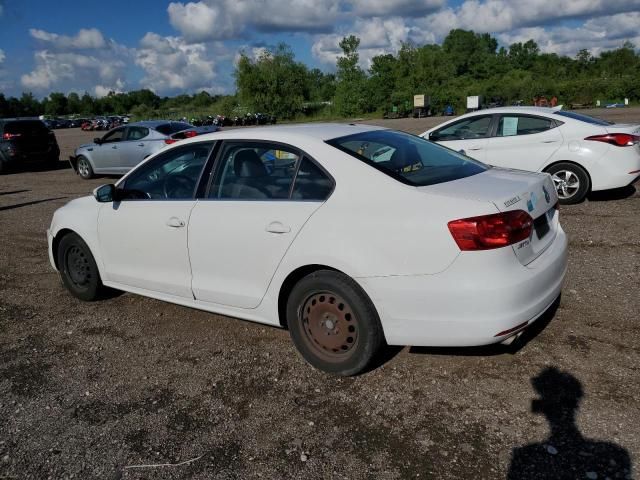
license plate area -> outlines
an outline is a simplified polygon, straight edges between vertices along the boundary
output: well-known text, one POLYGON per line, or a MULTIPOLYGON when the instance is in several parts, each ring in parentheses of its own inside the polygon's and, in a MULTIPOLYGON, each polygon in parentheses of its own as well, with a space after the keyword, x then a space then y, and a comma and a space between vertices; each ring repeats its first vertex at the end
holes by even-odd
POLYGON ((538 239, 542 239, 548 234, 550 230, 549 220, 549 216, 546 211, 544 214, 535 219, 533 223, 536 234, 538 239))

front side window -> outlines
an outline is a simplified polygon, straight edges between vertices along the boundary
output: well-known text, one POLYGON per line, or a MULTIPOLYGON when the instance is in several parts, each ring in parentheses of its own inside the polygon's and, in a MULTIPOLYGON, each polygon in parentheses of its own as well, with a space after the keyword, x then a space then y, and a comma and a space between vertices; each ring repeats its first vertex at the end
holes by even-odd
POLYGON ((105 143, 109 143, 122 141, 124 137, 125 128, 118 128, 109 132, 102 138, 102 142, 105 143))
POLYGON ((552 120, 547 118, 539 117, 515 115, 502 115, 499 122, 496 135, 504 137, 509 136, 534 134, 543 132, 556 127, 556 123, 552 120))
POLYGON ((492 116, 482 116, 480 117, 473 117, 462 120, 431 133, 429 138, 434 141, 448 141, 483 138, 489 135, 492 120, 492 116))
POLYGON ((202 171, 212 150, 213 143, 208 142, 188 145, 170 150, 146 163, 134 171, 126 178, 124 186, 125 196, 132 198, 141 198, 167 200, 176 200, 193 198, 195 190, 202 171))
POLYGON ((298 152, 289 147, 264 143, 232 143, 227 145, 223 152, 216 177, 209 193, 209 198, 244 200, 279 199, 288 199, 300 158, 298 152))
POLYGON ((149 133, 149 129, 144 127, 129 127, 128 130, 126 139, 129 141, 139 140, 145 138, 149 133))
POLYGON ((342 137, 327 141, 327 143, 372 166, 390 176, 404 183, 415 186, 424 186, 456 180, 483 172, 489 168, 485 165, 477 161, 446 148, 428 141, 422 138, 401 132, 388 130, 376 130, 342 137))

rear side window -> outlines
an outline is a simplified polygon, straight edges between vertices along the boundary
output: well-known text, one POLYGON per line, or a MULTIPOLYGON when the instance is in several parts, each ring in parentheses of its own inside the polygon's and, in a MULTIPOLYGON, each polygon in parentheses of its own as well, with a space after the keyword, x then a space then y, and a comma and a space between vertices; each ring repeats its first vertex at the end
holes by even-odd
POLYGON ((126 139, 129 140, 139 140, 145 138, 149 133, 149 129, 144 127, 129 127, 128 130, 126 139))
POLYGON ((556 124, 553 120, 547 118, 516 115, 503 115, 500 119, 496 136, 505 136, 526 135, 540 133, 550 129, 555 128, 556 124))
POLYGON ((338 138, 327 141, 328 144, 404 183, 415 186, 426 186, 451 181, 481 173, 489 168, 485 165, 470 158, 419 137, 396 131, 386 130, 376 130, 338 138))
POLYGON ((327 199, 333 190, 333 182, 321 168, 308 158, 304 157, 298 170, 291 197, 294 200, 323 201, 327 199))
POLYGON ((481 116, 479 117, 473 117, 462 120, 433 132, 429 135, 429 139, 436 141, 448 141, 481 138, 488 137, 492 120, 492 116, 481 116))
POLYGON ((586 115, 573 112, 565 111, 556 111, 555 114, 559 116, 569 118, 591 124, 602 126, 613 125, 614 123, 603 120, 586 115))
POLYGON ((24 135, 28 135, 41 134, 41 135, 48 134, 49 130, 43 122, 39 120, 28 121, 27 119, 23 121, 19 121, 7 122, 4 127, 4 133, 24 135))

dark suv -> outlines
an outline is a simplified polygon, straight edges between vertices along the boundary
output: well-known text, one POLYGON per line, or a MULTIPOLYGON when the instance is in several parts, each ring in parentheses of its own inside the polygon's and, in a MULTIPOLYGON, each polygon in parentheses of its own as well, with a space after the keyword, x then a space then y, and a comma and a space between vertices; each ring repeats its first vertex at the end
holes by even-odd
POLYGON ((40 162, 48 164, 52 167, 57 166, 60 152, 54 133, 41 121, 37 119, 0 119, 0 173, 4 172, 9 168, 15 166, 23 166, 28 163, 40 162))

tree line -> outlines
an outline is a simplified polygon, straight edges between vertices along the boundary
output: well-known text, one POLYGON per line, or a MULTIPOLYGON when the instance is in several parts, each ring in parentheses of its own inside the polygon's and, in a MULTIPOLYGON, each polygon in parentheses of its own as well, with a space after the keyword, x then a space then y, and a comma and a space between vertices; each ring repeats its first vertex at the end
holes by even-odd
POLYGON ((518 101, 529 105, 536 96, 556 96, 561 103, 593 105, 597 99, 618 102, 628 97, 632 102, 640 101, 640 57, 631 43, 625 43, 619 48, 594 55, 583 49, 574 57, 542 52, 534 40, 515 43, 507 47, 499 47, 497 40, 489 34, 457 29, 450 32, 441 45, 434 44, 418 45, 405 42, 396 54, 384 54, 373 57, 367 70, 361 67, 359 54, 360 40, 354 36, 344 37, 339 45, 342 53, 337 60, 335 73, 326 73, 296 60, 291 48, 283 43, 264 51, 256 57, 241 54, 234 71, 236 90, 235 95, 211 95, 204 91, 196 94, 161 97, 146 89, 122 93, 113 92, 100 99, 87 94, 54 92, 40 101, 32 93, 23 93, 20 98, 0 96, 0 117, 46 115, 55 116, 68 115, 133 114, 136 118, 178 117, 187 112, 240 116, 248 112, 272 114, 285 119, 315 116, 347 117, 376 112, 411 110, 414 94, 424 94, 431 99, 432 110, 437 111, 447 105, 464 110, 466 95, 480 95, 487 99, 499 99, 507 104, 518 101))

